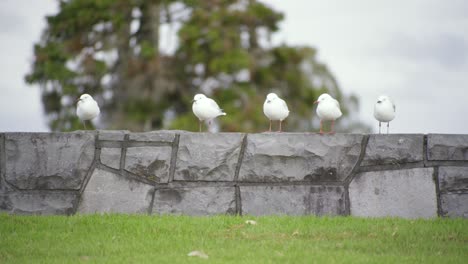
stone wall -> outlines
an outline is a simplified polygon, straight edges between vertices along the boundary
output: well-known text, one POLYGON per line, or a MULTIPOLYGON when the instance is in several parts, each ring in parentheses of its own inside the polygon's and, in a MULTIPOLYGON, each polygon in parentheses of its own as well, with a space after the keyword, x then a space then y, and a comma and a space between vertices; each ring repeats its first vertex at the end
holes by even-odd
POLYGON ((25 214, 126 213, 203 215, 226 214, 269 215, 277 214, 298 215, 347 215, 371 217, 394 216, 408 218, 428 218, 437 216, 468 217, 468 135, 408 134, 374 135, 347 134, 323 135, 308 133, 270 133, 254 134, 232 133, 194 133, 182 131, 157 131, 145 133, 131 133, 127 131, 80 131, 72 133, 0 133, 0 211, 18 214, 25 214))

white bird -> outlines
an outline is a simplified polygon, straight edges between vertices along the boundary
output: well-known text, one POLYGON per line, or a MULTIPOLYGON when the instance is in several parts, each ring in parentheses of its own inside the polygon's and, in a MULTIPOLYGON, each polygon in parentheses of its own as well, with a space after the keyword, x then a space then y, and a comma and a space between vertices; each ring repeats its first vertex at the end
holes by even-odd
POLYGON ((270 125, 269 130, 271 132, 272 125, 272 121, 279 121, 279 132, 281 132, 282 128, 282 121, 286 118, 287 118, 289 114, 289 110, 285 101, 277 96, 275 93, 269 93, 267 96, 263 106, 263 111, 264 113, 270 121, 270 125))
POLYGON ((77 108, 76 113, 79 118, 83 123, 85 130, 86 128, 85 121, 93 119, 99 115, 100 111, 100 109, 97 103, 92 97, 92 96, 88 94, 84 94, 80 96, 80 97, 77 104, 77 108))
POLYGON ((377 101, 374 107, 374 116, 379 122, 379 135, 381 132, 381 123, 386 121, 387 125, 387 135, 389 132, 389 123, 395 118, 395 114, 396 108, 394 103, 388 96, 382 95, 383 96, 379 96, 377 101))
POLYGON ((320 119, 320 133, 323 134, 322 125, 323 121, 332 121, 331 126, 331 131, 328 133, 334 133, 333 129, 335 120, 342 116, 342 111, 341 113, 339 102, 328 94, 324 93, 318 97, 317 101, 314 102, 314 104, 318 103, 317 107, 316 112, 320 119))
POLYGON ((226 115, 216 102, 212 99, 207 97, 203 94, 196 94, 192 102, 193 102, 192 108, 193 112, 199 120, 199 129, 201 133, 201 131, 202 121, 209 120, 209 123, 211 123, 211 120, 217 117, 222 115, 226 115))

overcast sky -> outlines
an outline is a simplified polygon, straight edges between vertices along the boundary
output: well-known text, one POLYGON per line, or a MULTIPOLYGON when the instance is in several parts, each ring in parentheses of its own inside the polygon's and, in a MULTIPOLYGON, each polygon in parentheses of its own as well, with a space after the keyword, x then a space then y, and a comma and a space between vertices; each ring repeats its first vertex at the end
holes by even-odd
MULTIPOLYGON (((274 36, 274 43, 315 46, 318 50, 320 60, 326 63, 337 78, 344 92, 357 94, 361 101, 360 118, 377 129, 377 124, 373 117, 373 105, 379 95, 386 94, 393 98, 397 106, 397 117, 391 124, 391 133, 468 133, 468 45, 468 0, 396 0, 392 1, 358 0, 349 1, 337 0, 266 0, 266 2, 287 15, 279 33, 274 36)), ((56 12, 56 0, 1 0, 0 5, 0 83, 0 131, 47 131, 41 104, 39 89, 25 85, 23 76, 29 69, 32 57, 32 45, 38 40, 45 25, 44 15, 56 12)))

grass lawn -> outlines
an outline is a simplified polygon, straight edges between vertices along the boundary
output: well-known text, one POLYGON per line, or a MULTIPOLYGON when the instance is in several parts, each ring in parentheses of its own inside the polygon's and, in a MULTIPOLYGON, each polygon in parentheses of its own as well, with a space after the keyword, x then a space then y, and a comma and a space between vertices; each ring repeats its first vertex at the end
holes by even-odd
POLYGON ((243 217, 227 216, 205 217, 170 216, 105 215, 45 216, 14 216, 0 213, 0 263, 85 263, 241 263, 361 263, 365 262, 380 263, 468 263, 468 220, 460 219, 408 220, 391 218, 381 219, 368 219, 348 217, 243 217), (208 254, 208 259, 186 256, 192 250, 198 250, 208 254), (255 220, 257 225, 244 224, 247 219, 255 220))

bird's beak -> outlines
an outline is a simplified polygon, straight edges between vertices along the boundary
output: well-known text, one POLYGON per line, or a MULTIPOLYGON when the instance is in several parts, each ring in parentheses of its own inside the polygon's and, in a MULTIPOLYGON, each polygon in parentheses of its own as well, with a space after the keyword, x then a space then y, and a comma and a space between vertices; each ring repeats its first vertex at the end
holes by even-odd
POLYGON ((271 101, 272 100, 267 100, 267 103, 270 103, 271 101))
POLYGON ((196 101, 194 98, 193 100, 191 100, 192 103, 196 101))
POLYGON ((314 101, 314 104, 317 104, 318 102, 319 101, 314 101))
POLYGON ((383 101, 379 100, 378 99, 377 103, 381 103, 383 101))

